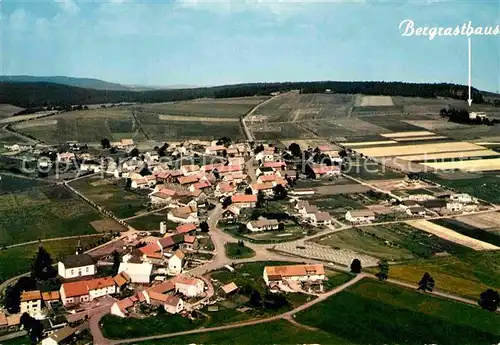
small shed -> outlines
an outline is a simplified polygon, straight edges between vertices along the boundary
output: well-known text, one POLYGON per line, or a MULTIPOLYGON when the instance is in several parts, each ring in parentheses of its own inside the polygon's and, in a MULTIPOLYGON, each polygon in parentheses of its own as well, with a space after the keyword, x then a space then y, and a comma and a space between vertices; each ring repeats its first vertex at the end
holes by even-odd
POLYGON ((221 288, 224 293, 224 294, 228 295, 238 290, 238 286, 233 282, 230 283, 225 285, 221 287, 221 288))

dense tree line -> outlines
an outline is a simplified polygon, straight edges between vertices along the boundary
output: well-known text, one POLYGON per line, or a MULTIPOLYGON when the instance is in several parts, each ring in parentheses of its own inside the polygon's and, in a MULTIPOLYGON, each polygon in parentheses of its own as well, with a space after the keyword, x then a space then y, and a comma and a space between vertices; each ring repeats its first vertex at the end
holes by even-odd
POLYGON ((481 125, 481 124, 490 126, 495 125, 500 122, 498 119, 493 119, 491 120, 487 118, 475 117, 477 118, 471 118, 469 112, 463 109, 448 108, 444 108, 440 110, 440 115, 443 117, 448 117, 449 121, 463 124, 476 125, 481 125))
MULTIPOLYGON (((15 82, 0 82, 0 103, 7 103, 26 108, 48 107, 50 109, 58 109, 71 110, 73 105, 77 105, 78 109, 84 109, 81 104, 94 104, 132 102, 140 103, 171 102, 207 97, 212 98, 220 98, 239 97, 259 95, 269 95, 274 92, 283 92, 297 89, 304 93, 324 92, 328 89, 335 93, 345 93, 350 94, 361 93, 371 95, 406 96, 411 97, 447 97, 466 100, 468 96, 467 87, 463 85, 449 84, 435 84, 388 82, 358 82, 317 81, 313 82, 254 83, 187 89, 150 90, 146 91, 116 91, 87 89, 58 84, 42 82, 37 83, 15 82)), ((473 89, 473 95, 474 103, 484 103, 483 96, 477 89, 473 89)))

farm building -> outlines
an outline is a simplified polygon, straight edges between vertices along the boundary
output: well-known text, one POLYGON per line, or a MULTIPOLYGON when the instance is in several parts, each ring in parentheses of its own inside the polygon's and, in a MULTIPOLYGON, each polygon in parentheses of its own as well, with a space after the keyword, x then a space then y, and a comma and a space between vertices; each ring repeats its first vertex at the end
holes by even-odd
POLYGON ((268 231, 273 230, 277 230, 279 227, 279 222, 275 219, 258 219, 260 220, 251 221, 247 223, 247 229, 248 229, 252 232, 268 231))
POLYGON ((204 288, 205 284, 203 280, 196 278, 190 277, 183 275, 181 275, 174 278, 175 290, 176 293, 180 293, 188 298, 200 296, 204 292, 204 288))
POLYGON ((309 218, 311 222, 314 226, 326 226, 331 225, 331 217, 329 213, 327 212, 315 212, 310 215, 309 218))
POLYGON ((233 195, 231 198, 233 204, 238 207, 240 208, 244 208, 255 207, 257 200, 257 195, 233 195))
POLYGON ((289 281, 306 282, 321 282, 325 280, 325 272, 323 264, 313 264, 311 265, 298 265, 276 266, 267 266, 264 268, 263 279, 269 287, 273 283, 277 283, 289 281))
POLYGON ((141 263, 121 262, 118 271, 119 273, 124 272, 129 276, 132 283, 138 283, 147 284, 150 282, 150 278, 152 271, 153 265, 149 263, 141 263))
POLYGON ((350 210, 352 211, 347 211, 345 215, 345 219, 353 223, 359 223, 370 222, 375 220, 375 214, 373 211, 369 210, 350 210))
POLYGON ((61 297, 62 302, 65 306, 78 304, 83 302, 87 302, 99 297, 116 293, 117 291, 115 283, 112 277, 105 277, 103 278, 99 278, 83 281, 78 281, 62 284, 59 292, 61 297))

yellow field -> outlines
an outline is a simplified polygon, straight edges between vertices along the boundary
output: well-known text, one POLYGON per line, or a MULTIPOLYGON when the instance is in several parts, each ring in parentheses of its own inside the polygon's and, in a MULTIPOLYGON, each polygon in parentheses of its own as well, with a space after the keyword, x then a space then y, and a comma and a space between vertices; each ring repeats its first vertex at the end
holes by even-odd
POLYGON ((357 150, 366 156, 373 157, 381 157, 398 156, 416 154, 448 152, 483 150, 487 149, 481 146, 465 142, 453 142, 449 143, 443 143, 429 144, 413 145, 391 146, 367 148, 362 148, 357 150))
POLYGON ((389 138, 403 138, 408 137, 427 136, 432 136, 436 134, 428 131, 410 131, 408 132, 398 132, 381 134, 381 136, 389 138))
POLYGON ((413 141, 424 140, 443 139, 447 139, 447 137, 445 136, 424 136, 422 137, 418 136, 420 137, 402 138, 396 138, 394 139, 398 142, 413 141))
POLYGON ((471 215, 462 216, 455 218, 459 221, 468 225, 481 229, 491 229, 500 231, 500 213, 496 212, 492 212, 490 213, 486 213, 471 215))
POLYGON ((43 119, 39 120, 35 120, 23 122, 19 123, 14 126, 16 129, 23 129, 36 127, 45 126, 53 126, 57 125, 58 121, 56 120, 48 120, 43 119))
POLYGON ((360 106, 390 106, 394 105, 394 104, 391 97, 389 96, 363 96, 361 102, 360 106))
POLYGON ((397 143, 397 142, 393 140, 390 140, 386 141, 380 141, 362 142, 343 143, 344 146, 355 147, 369 145, 376 145, 393 144, 397 143))
POLYGON ((421 219, 419 220, 412 220, 406 221, 407 224, 423 231, 427 232, 444 239, 473 249, 478 251, 487 250, 496 250, 500 248, 488 243, 481 241, 465 236, 445 227, 432 223, 426 220, 421 219))
POLYGON ((474 151, 448 152, 441 153, 437 153, 414 155, 400 156, 399 158, 404 160, 411 161, 423 161, 427 160, 460 158, 473 157, 489 156, 493 156, 500 155, 500 153, 496 152, 492 150, 476 150, 474 151))
POLYGON ((235 122, 240 120, 237 118, 227 118, 207 117, 187 116, 165 115, 159 115, 159 119, 161 120, 168 121, 197 121, 210 123, 211 122, 235 122))
POLYGON ((420 163, 423 165, 434 168, 440 170, 444 170, 457 169, 469 171, 473 172, 478 171, 493 171, 500 170, 500 158, 494 158, 492 159, 464 160, 462 161, 447 162, 425 163, 420 163))

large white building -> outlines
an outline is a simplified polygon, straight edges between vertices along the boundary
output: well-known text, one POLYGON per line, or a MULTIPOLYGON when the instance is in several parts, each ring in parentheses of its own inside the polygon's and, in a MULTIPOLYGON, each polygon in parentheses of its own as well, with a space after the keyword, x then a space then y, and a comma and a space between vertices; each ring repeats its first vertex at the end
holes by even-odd
POLYGON ((289 281, 306 282, 316 282, 325 280, 325 272, 323 264, 313 264, 311 265, 299 265, 277 266, 267 266, 264 268, 263 277, 264 280, 268 286, 273 282, 277 283, 289 281))
POLYGON ((196 297, 201 295, 204 291, 204 287, 205 285, 203 280, 196 278, 190 277, 183 275, 181 275, 176 277, 174 281, 175 283, 175 291, 187 297, 196 297))
POLYGON ((132 283, 149 284, 153 266, 151 263, 139 263, 121 262, 117 273, 125 272, 130 278, 132 283))
POLYGON ((91 256, 87 254, 80 254, 78 255, 72 255, 64 257, 62 261, 58 262, 58 275, 65 279, 70 279, 80 277, 93 276, 96 271, 95 263, 91 256))
POLYGON ((26 291, 22 292, 21 296, 20 307, 20 314, 27 313, 33 317, 41 313, 42 305, 42 298, 41 293, 38 289, 34 291, 26 291))
POLYGON ((353 223, 364 223, 373 221, 376 219, 375 214, 373 211, 369 210, 351 210, 353 211, 348 211, 345 216, 345 219, 353 223))

